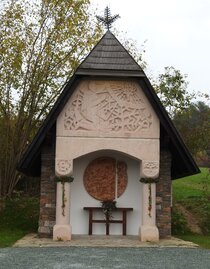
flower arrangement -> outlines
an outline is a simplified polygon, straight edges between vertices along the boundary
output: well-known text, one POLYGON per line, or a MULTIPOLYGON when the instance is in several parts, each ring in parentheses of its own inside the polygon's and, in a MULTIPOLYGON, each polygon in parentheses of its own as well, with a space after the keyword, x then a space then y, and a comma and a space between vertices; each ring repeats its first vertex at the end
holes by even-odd
POLYGON ((55 176, 55 182, 59 182, 63 183, 68 182, 70 183, 73 182, 74 178, 73 176, 63 176, 61 177, 55 176))
POLYGON ((113 209, 117 208, 116 207, 116 201, 112 201, 114 200, 110 201, 103 201, 101 202, 101 206, 103 209, 104 214, 106 219, 110 219, 113 218, 112 213, 113 209))

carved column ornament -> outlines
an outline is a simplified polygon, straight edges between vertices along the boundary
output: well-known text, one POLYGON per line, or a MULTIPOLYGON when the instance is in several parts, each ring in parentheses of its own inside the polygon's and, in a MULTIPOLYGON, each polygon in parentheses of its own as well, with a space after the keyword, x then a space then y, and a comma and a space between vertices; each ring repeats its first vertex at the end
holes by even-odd
POLYGON ((159 162, 157 161, 142 161, 142 178, 157 178, 159 175, 159 162))
POLYGON ((61 178, 66 177, 64 178, 69 177, 72 175, 73 171, 73 162, 72 160, 60 159, 56 159, 56 168, 55 166, 56 175, 59 177, 63 177, 61 178))

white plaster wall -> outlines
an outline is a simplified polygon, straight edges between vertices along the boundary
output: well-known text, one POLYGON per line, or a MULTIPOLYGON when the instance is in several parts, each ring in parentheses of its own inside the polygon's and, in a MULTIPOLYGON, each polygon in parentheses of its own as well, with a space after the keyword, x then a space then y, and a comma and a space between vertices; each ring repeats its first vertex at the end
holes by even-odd
MULTIPOLYGON (((89 162, 98 157, 103 156, 108 156, 113 157, 119 160, 123 160, 127 163, 128 169, 128 184, 126 189, 122 196, 116 199, 118 207, 132 207, 133 211, 127 213, 127 235, 138 235, 141 222, 142 206, 141 202, 142 190, 141 185, 143 185, 139 182, 140 176, 140 164, 138 160, 132 159, 127 156, 120 154, 116 152, 106 151, 100 151, 79 158, 74 160, 74 166, 73 170, 74 176, 74 180, 71 184, 70 197, 71 195, 70 217, 70 221, 72 228, 72 234, 88 234, 88 212, 82 209, 86 206, 101 206, 100 201, 97 200, 91 197, 86 191, 83 184, 83 177, 84 171, 87 166, 89 162)), ((122 235, 122 224, 110 224, 110 234, 117 235, 122 235)), ((105 234, 105 224, 93 224, 93 234, 105 234)), ((95 218, 104 218, 103 213, 99 213, 95 215, 95 218)), ((118 219, 119 216, 117 215, 121 213, 113 213, 114 219, 118 219)))

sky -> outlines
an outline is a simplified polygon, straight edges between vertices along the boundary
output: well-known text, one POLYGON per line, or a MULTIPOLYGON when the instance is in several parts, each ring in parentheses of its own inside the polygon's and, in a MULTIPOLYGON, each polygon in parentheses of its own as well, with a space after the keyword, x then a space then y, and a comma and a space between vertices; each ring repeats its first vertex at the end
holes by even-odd
POLYGON ((112 26, 119 30, 126 32, 126 37, 136 40, 139 48, 146 40, 145 47, 146 52, 144 57, 148 65, 148 70, 154 77, 164 72, 164 67, 168 66, 172 66, 181 71, 181 73, 187 75, 188 87, 188 92, 197 91, 210 94, 210 0, 145 0, 147 1, 137 0, 124 1, 122 0, 90 0, 93 10, 97 9, 97 14, 103 16, 105 7, 108 6, 111 10, 111 15, 119 14, 120 18, 112 26))

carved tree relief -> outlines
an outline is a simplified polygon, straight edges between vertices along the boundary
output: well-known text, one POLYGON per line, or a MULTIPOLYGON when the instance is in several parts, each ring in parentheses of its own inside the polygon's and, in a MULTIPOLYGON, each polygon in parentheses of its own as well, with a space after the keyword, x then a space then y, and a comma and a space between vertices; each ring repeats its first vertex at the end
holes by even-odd
POLYGON ((128 178, 127 173, 127 167, 126 163, 122 161, 118 162, 114 159, 109 157, 101 157, 92 161, 87 167, 84 173, 84 185, 87 192, 93 197, 98 200, 103 201, 109 201, 113 200, 117 197, 120 197, 126 189, 127 185, 128 178))
POLYGON ((128 134, 149 130, 153 121, 152 115, 148 108, 136 83, 132 82, 112 81, 108 82, 98 81, 93 81, 86 84, 86 87, 80 87, 69 103, 69 104, 64 113, 64 117, 63 122, 64 126, 64 130, 75 132, 93 131, 110 132, 117 134, 128 134))

